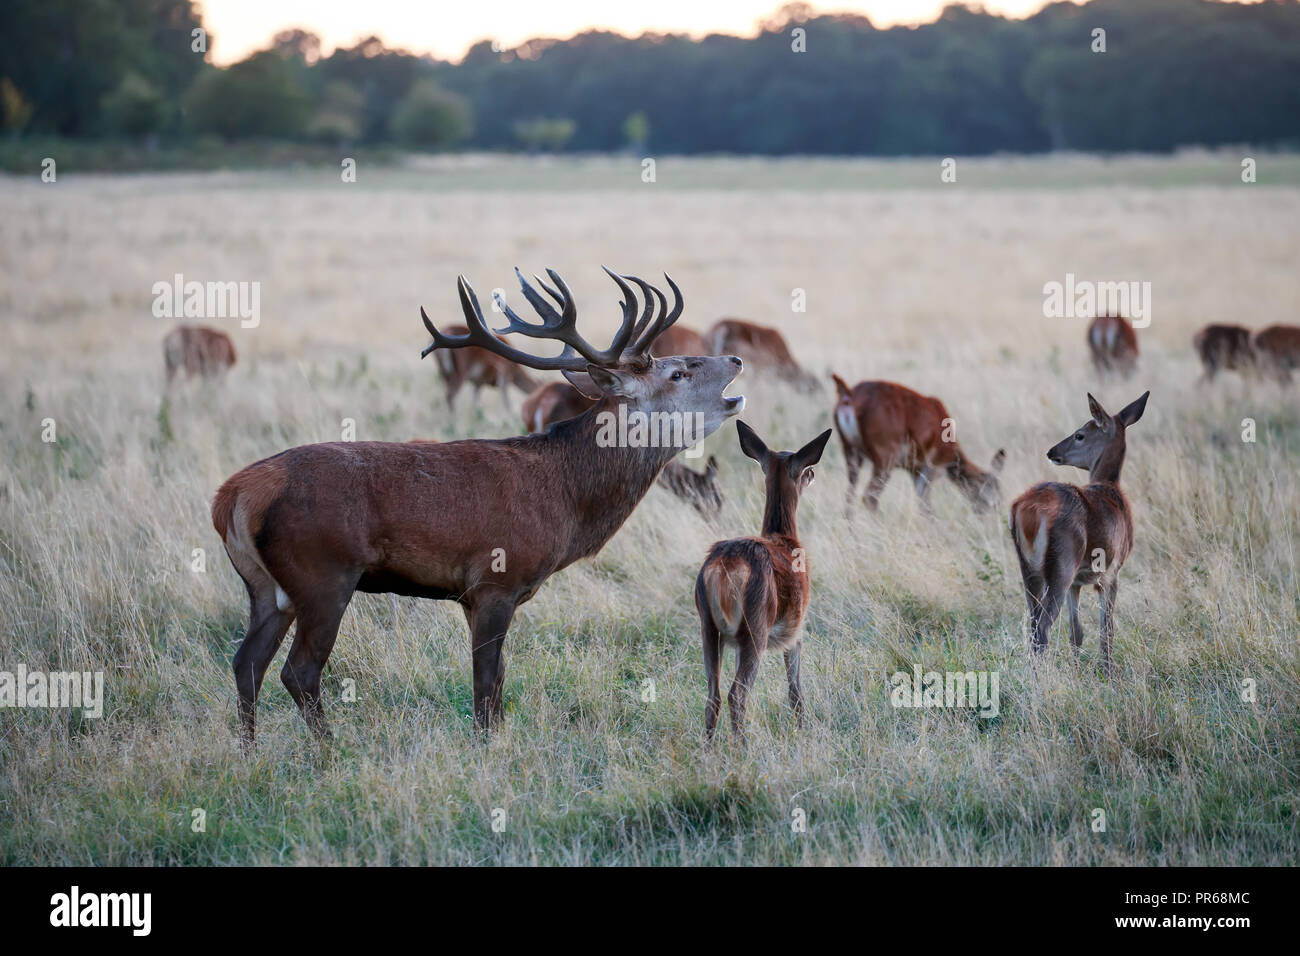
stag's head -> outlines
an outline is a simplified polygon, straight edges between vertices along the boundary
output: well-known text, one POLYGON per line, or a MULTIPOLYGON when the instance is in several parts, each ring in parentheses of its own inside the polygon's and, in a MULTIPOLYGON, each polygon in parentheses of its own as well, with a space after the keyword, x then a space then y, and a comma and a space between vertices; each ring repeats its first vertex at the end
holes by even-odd
POLYGON ((656 338, 676 321, 684 308, 680 291, 671 278, 664 276, 675 299, 671 310, 662 291, 638 278, 621 276, 605 269, 623 295, 621 324, 609 347, 599 351, 576 331, 576 307, 570 290, 557 273, 547 269, 552 286, 535 276, 536 284, 556 303, 553 305, 515 270, 524 296, 541 318, 541 322, 528 322, 517 315, 500 295, 496 301, 509 323, 494 334, 487 328, 475 293, 463 276, 458 279, 458 291, 469 330, 465 335, 447 335, 437 331, 422 308, 421 316, 434 341, 422 351, 422 358, 436 349, 477 346, 533 369, 560 371, 576 389, 594 399, 608 398, 632 411, 698 416, 704 435, 710 434, 743 409, 744 396, 723 396, 724 391, 743 369, 741 359, 734 356, 681 356, 654 358, 650 352, 656 338), (559 342, 565 347, 558 356, 540 356, 520 351, 497 337, 512 333, 559 342), (640 288, 643 304, 640 313, 632 284, 640 288))

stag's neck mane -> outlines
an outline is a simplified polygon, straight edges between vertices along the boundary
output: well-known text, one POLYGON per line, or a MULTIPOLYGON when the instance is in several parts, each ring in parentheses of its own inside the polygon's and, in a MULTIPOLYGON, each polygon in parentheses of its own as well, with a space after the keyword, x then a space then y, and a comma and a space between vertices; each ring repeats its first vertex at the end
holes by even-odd
POLYGON ((570 502, 575 518, 563 566, 596 553, 619 529, 656 480, 661 470, 681 449, 673 447, 626 447, 620 444, 602 448, 597 441, 601 412, 618 415, 619 400, 606 396, 581 415, 555 424, 545 433, 534 437, 548 455, 554 455, 560 464, 559 472, 562 477, 562 492, 570 502))

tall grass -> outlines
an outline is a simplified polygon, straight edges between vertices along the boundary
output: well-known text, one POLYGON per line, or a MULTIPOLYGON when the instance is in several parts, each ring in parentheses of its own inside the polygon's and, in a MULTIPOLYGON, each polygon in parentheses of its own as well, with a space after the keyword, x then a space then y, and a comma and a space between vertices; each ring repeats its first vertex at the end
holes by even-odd
MULTIPOLYGON (((543 176, 539 188, 444 192, 407 181, 346 185, 249 175, 87 179, 0 187, 0 307, 6 337, 0 409, 0 669, 104 670, 105 716, 93 721, 41 709, 0 709, 0 863, 244 863, 1295 863, 1300 752, 1300 666, 1297 658, 1300 424, 1296 392, 1229 379, 1200 389, 1189 336, 1205 320, 1294 321, 1300 293, 1294 262, 1300 191, 1235 187, 798 192, 743 188, 744 163, 727 192, 548 193, 542 171, 511 167, 511 177, 543 176), (468 635, 455 605, 358 594, 346 616, 324 685, 336 740, 325 752, 312 743, 272 665, 260 704, 258 752, 248 761, 236 749, 231 658, 246 625, 246 597, 207 518, 212 491, 238 467, 297 443, 338 439, 346 417, 364 440, 513 434, 519 425, 490 394, 476 413, 447 414, 415 311, 423 303, 438 321, 454 320, 454 275, 464 271, 481 289, 507 285, 510 266, 558 268, 573 286, 593 339, 614 328, 616 295, 598 263, 648 275, 666 268, 684 289, 690 326, 735 313, 780 326, 813 371, 895 379, 945 398, 965 449, 982 463, 1006 446, 1005 500, 1037 479, 1077 480, 1044 460, 1045 449, 1086 418, 1088 389, 1113 410, 1150 387, 1148 413, 1130 434, 1124 485, 1136 510, 1137 546, 1121 576, 1113 682, 1099 674, 1094 597, 1087 596, 1083 658, 1076 669, 1061 625, 1037 678, 1029 672, 1019 575, 1001 512, 979 517, 946 481, 933 490, 937 518, 922 518, 905 474, 894 476, 877 515, 844 510, 844 460, 832 443, 799 510, 814 583, 804 658, 808 721, 793 728, 779 658, 765 661, 750 707, 750 747, 701 746, 704 684, 690 587, 710 541, 758 531, 761 485, 729 425, 706 444, 720 458, 726 507, 714 526, 656 487, 602 553, 555 576, 517 616, 507 644, 506 723, 486 744, 472 732, 468 635), (224 385, 190 383, 163 395, 160 340, 168 324, 150 315, 151 284, 179 272, 192 279, 261 280, 262 324, 246 331, 228 320, 241 362, 224 385), (1084 360, 1082 322, 1041 318, 1041 285, 1071 271, 1082 277, 1152 280, 1156 300, 1139 373, 1131 383, 1097 382, 1084 360), (891 707, 888 675, 911 668, 1000 672, 999 716, 891 707), (793 289, 807 291, 808 313, 790 313, 793 289), (57 443, 40 440, 44 419, 55 419, 57 443), (1242 442, 1242 419, 1256 421, 1256 442, 1242 442)), ((749 371, 741 380, 749 420, 773 447, 796 448, 829 424, 831 390, 811 400, 749 371)))

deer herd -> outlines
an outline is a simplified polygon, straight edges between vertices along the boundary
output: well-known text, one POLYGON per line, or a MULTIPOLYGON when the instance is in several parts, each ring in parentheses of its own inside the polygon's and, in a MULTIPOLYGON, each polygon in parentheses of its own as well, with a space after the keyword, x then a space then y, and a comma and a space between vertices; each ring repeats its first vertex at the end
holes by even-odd
MULTIPOLYGON (((498 295, 505 326, 490 330, 474 291, 462 276, 457 291, 466 324, 437 326, 420 309, 430 339, 420 358, 435 354, 449 410, 463 385, 498 387, 508 410, 510 387, 523 390, 523 435, 504 439, 326 443, 295 447, 250 465, 222 483, 212 502, 212 522, 249 595, 250 623, 233 660, 241 744, 252 750, 257 702, 266 671, 294 621, 298 624, 280 677, 315 735, 329 737, 320 684, 347 605, 356 591, 451 600, 462 606, 471 636, 474 726, 486 730, 503 717, 504 642, 515 613, 554 573, 601 550, 656 482, 716 521, 723 503, 712 456, 701 473, 674 459, 683 447, 669 443, 599 440, 611 416, 689 416, 699 423, 695 443, 744 410, 744 396, 725 394, 747 364, 809 394, 822 388, 817 378, 797 364, 779 331, 728 317, 700 334, 675 324, 684 307, 680 289, 665 275, 672 305, 660 287, 606 270, 622 297, 620 324, 607 348, 597 348, 578 332, 575 298, 558 273, 531 283, 516 271, 522 294, 540 320, 523 319, 498 295), (559 343, 559 355, 536 355, 508 343, 509 334, 559 343), (561 373, 565 381, 538 382, 526 370, 561 373)), ((1003 449, 982 469, 957 442, 944 402, 889 381, 848 382, 831 373, 835 394, 830 427, 796 451, 774 451, 743 420, 735 423, 741 451, 761 469, 766 498, 759 534, 715 542, 702 563, 694 586, 707 688, 704 730, 711 741, 721 709, 722 649, 736 648, 737 671, 727 696, 733 737, 743 743, 746 701, 764 652, 775 647, 784 653, 791 706, 800 722, 805 708, 799 670, 804 621, 810 599, 809 563, 797 530, 796 509, 833 432, 838 434, 846 463, 850 509, 864 463, 872 465, 863 500, 873 512, 893 470, 908 472, 926 516, 932 485, 944 474, 980 513, 999 507, 1003 449)), ((1050 462, 1087 471, 1087 484, 1039 482, 1011 502, 1009 527, 1029 611, 1031 659, 1038 658, 1064 605, 1075 658, 1084 639, 1078 616, 1079 591, 1090 584, 1101 596, 1101 665, 1110 678, 1118 575, 1135 542, 1132 512, 1120 485, 1128 429, 1142 419, 1149 391, 1112 415, 1090 394, 1088 420, 1046 452, 1050 462)), ((1276 325, 1254 332, 1236 325, 1208 325, 1192 341, 1208 382, 1225 369, 1287 382, 1300 363, 1300 328, 1276 325)), ((222 376, 235 362, 233 344, 221 331, 181 326, 164 339, 167 376, 222 376)), ((1137 334, 1125 317, 1103 314, 1088 327, 1087 342, 1098 374, 1133 375, 1139 358, 1137 334)))

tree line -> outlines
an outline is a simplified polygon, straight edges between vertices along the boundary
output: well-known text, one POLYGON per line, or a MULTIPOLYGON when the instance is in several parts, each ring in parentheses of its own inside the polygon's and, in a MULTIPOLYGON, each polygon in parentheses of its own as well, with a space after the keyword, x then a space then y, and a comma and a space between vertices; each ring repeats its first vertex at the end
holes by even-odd
POLYGON ((535 39, 508 49, 484 39, 457 64, 389 47, 374 37, 323 56, 319 38, 301 29, 282 32, 264 49, 222 69, 209 62, 209 37, 193 0, 6 0, 0 32, 0 123, 6 135, 180 142, 202 138, 503 150, 882 155, 1030 152, 1053 149, 1163 151, 1190 144, 1300 146, 1300 0, 1271 0, 1250 4, 1197 0, 1095 0, 1083 6, 1061 1, 1018 21, 953 4, 925 26, 878 29, 864 16, 820 14, 802 3, 785 6, 763 22, 756 36, 648 34, 633 38, 594 30, 565 40, 535 39))

